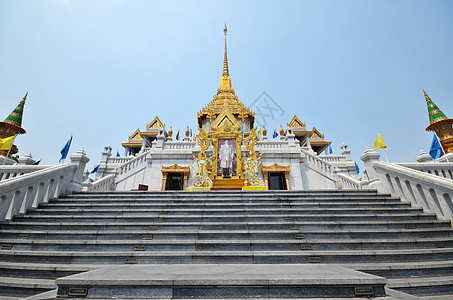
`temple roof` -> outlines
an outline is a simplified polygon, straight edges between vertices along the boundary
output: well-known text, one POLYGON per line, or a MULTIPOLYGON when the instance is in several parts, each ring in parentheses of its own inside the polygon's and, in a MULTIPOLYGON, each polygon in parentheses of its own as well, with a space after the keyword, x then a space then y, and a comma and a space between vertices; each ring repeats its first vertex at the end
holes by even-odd
POLYGON ((23 114, 23 111, 25 103, 28 93, 26 93, 22 100, 20 102, 17 106, 7 117, 3 122, 0 122, 0 138, 4 137, 5 134, 9 136, 11 135, 18 134, 22 134, 27 132, 21 127, 23 114))
POLYGON ((229 74, 227 54, 227 49, 226 38, 227 28, 225 23, 224 31, 225 37, 225 48, 223 68, 222 76, 220 80, 220 85, 216 95, 212 98, 214 99, 207 104, 202 110, 197 113, 197 117, 200 128, 202 125, 202 121, 205 117, 211 120, 216 118, 224 109, 225 105, 230 110, 232 114, 237 115, 240 119, 244 119, 251 118, 251 125, 253 125, 255 114, 251 109, 244 105, 244 103, 239 100, 234 91, 229 74))

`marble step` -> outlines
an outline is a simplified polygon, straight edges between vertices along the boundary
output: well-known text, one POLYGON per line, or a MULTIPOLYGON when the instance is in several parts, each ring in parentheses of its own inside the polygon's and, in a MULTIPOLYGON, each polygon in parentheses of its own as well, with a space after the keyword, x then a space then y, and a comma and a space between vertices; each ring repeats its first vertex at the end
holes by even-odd
POLYGON ((0 250, 0 262, 24 262, 43 263, 110 264, 132 263, 149 264, 159 263, 168 264, 198 264, 202 263, 223 264, 227 263, 276 264, 319 263, 337 264, 346 263, 399 262, 411 262, 449 260, 453 260, 453 248, 448 248, 436 249, 382 250, 311 251, 192 251, 79 251, 38 251, 16 250, 0 250))
POLYGON ((52 240, 91 240, 95 239, 100 240, 110 239, 125 240, 141 240, 147 238, 151 238, 155 240, 163 239, 184 240, 196 239, 201 240, 209 240, 230 238, 236 240, 240 239, 251 240, 280 240, 329 239, 362 239, 381 238, 385 239, 406 238, 430 238, 453 237, 453 230, 449 227, 405 229, 367 228, 363 228, 351 230, 342 228, 334 230, 327 228, 322 229, 318 228, 305 228, 282 230, 231 230, 227 231, 211 230, 200 230, 196 227, 192 229, 177 230, 171 228, 165 229, 169 224, 164 225, 162 224, 154 225, 144 224, 138 230, 133 223, 127 229, 123 224, 117 228, 109 224, 99 225, 91 230, 89 230, 81 224, 79 230, 50 230, 43 226, 36 228, 36 225, 21 229, 1 229, 0 233, 3 239, 35 239, 39 240, 43 239, 52 240))
POLYGON ((51 290, 56 288, 55 280, 51 279, 21 278, 23 277, 0 277, 0 292, 2 296, 20 297, 24 297, 51 290))
MULTIPOLYGON (((387 278, 418 278, 438 276, 453 276, 453 260, 447 260, 445 261, 409 262, 373 263, 348 263, 336 264, 344 267, 387 278)), ((113 264, 105 264, 101 265, 93 264, 65 264, 51 263, 47 264, 41 263, 31 263, 27 262, 23 263, 15 262, 2 262, 0 265, 0 274, 4 277, 15 277, 34 278, 53 279, 100 268, 106 266, 120 266, 125 264, 123 263, 117 265, 113 264)))
POLYGON ((0 248, 9 250, 64 251, 158 251, 166 250, 181 251, 305 251, 312 250, 316 251, 321 250, 360 250, 421 249, 444 248, 453 248, 453 237, 444 238, 390 239, 371 239, 367 240, 363 239, 319 239, 265 240, 222 240, 218 239, 214 240, 187 239, 183 240, 167 239, 169 240, 157 239, 151 240, 51 240, 47 239, 43 240, 19 239, 0 239, 0 248))
POLYGON ((410 204, 402 203, 387 204, 383 203, 375 204, 364 204, 358 203, 354 205, 350 204, 346 205, 341 203, 323 204, 318 203, 306 204, 232 204, 228 205, 222 204, 201 204, 197 205, 193 204, 156 204, 152 203, 104 204, 87 204, 83 203, 73 204, 54 203, 46 206, 41 206, 37 209, 29 209, 26 214, 37 214, 45 212, 59 213, 60 212, 86 212, 117 213, 132 211, 144 211, 146 212, 154 210, 195 210, 202 211, 205 209, 242 209, 247 208, 256 210, 261 209, 289 209, 306 210, 319 209, 323 210, 328 209, 340 209, 347 208, 352 210, 363 209, 378 209, 385 211, 395 209, 411 209, 410 204))
MULTIPOLYGON (((453 275, 448 276, 438 276, 432 277, 412 278, 408 278, 388 279, 387 281, 388 287, 402 292, 420 296, 433 295, 441 295, 448 294, 453 295, 453 275)), ((453 296, 450 296, 450 299, 453 299, 453 296)))
POLYGON ((59 297, 70 297, 76 295, 88 298, 121 298, 126 299, 135 298, 189 298, 193 299, 220 298, 305 298, 318 296, 327 297, 385 296, 384 286, 386 282, 384 278, 363 273, 337 266, 325 265, 319 265, 315 267, 308 265, 236 265, 232 264, 222 265, 164 265, 159 264, 151 266, 122 266, 108 267, 62 278, 56 280, 59 297))

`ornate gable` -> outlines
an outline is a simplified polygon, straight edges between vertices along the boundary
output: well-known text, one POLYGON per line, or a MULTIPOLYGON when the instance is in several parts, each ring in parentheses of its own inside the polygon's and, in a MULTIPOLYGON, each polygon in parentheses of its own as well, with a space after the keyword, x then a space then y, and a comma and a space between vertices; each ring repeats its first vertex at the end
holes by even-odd
POLYGON ((141 132, 138 128, 133 134, 129 136, 129 141, 132 141, 143 140, 143 137, 141 136, 141 132))
POLYGON ((157 115, 151 123, 147 124, 146 129, 164 129, 165 125, 160 120, 158 116, 157 115))
POLYGON ((240 128, 240 124, 236 118, 234 116, 227 106, 224 106, 223 110, 222 111, 219 115, 214 121, 212 125, 212 129, 215 130, 226 125, 232 126, 233 127, 240 128))
POLYGON ((289 128, 304 128, 306 127, 306 123, 304 123, 301 121, 299 119, 295 114, 294 116, 290 122, 288 123, 287 124, 289 128))
POLYGON ((324 135, 319 132, 315 127, 313 127, 311 137, 310 135, 310 139, 319 139, 323 140, 324 139, 324 135))

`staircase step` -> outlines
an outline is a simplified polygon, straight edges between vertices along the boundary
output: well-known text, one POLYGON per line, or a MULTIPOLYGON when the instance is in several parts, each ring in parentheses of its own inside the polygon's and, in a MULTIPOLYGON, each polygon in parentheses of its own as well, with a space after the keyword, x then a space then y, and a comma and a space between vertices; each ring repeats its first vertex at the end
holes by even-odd
POLYGON ((415 278, 393 279, 388 279, 387 281, 388 287, 400 291, 411 294, 420 296, 427 295, 432 295, 453 294, 453 275, 449 276, 443 276, 431 277, 415 278))
POLYGON ((15 277, 0 277, 0 286, 1 294, 5 296, 20 297, 24 297, 47 291, 53 289, 57 287, 54 279, 25 278, 15 277))

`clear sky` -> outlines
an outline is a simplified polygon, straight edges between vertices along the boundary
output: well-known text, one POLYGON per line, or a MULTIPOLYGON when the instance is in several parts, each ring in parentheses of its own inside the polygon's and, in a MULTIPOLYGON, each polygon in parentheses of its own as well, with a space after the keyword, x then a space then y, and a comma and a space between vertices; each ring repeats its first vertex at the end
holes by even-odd
POLYGON ((269 133, 289 122, 295 113, 310 128, 315 127, 332 143, 332 147, 339 155, 342 142, 349 144, 354 159, 362 165, 359 158, 367 145, 372 147, 379 131, 388 147, 387 154, 390 162, 413 162, 421 149, 428 151, 433 135, 424 131, 429 122, 423 87, 446 115, 453 118, 453 1, 445 0, 337 1, 112 1, 80 0, 1 0, 0 6, 0 113, 5 119, 28 91, 22 125, 28 132, 15 140, 23 156, 30 151, 35 159, 43 159, 43 164, 56 164, 60 157, 59 152, 72 133, 74 137, 70 154, 83 147, 91 159, 88 165, 90 170, 99 162, 104 145, 110 144, 114 151, 125 152, 121 146, 137 128, 143 129, 157 114, 168 129, 171 124, 175 133, 188 125, 196 132, 196 113, 212 99, 218 87, 222 71, 224 42, 223 27, 226 21, 228 28, 228 53, 230 74, 237 96, 249 106, 265 91, 281 109, 265 119, 269 133))

